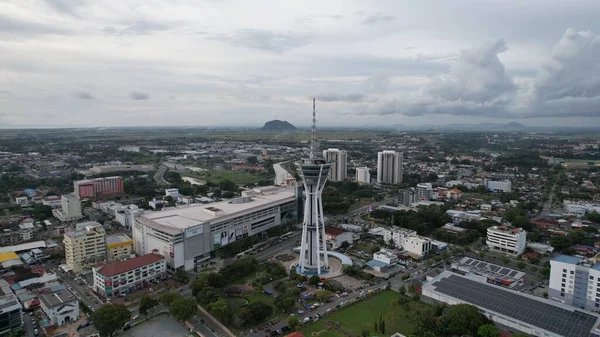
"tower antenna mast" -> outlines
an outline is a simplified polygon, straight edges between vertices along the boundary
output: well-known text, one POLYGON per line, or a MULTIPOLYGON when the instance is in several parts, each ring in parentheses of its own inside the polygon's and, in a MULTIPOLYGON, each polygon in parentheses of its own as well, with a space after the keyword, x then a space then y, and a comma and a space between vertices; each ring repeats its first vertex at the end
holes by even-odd
POLYGON ((315 98, 313 98, 313 114, 312 121, 311 136, 310 157, 311 159, 315 157, 317 149, 316 138, 316 117, 315 98))

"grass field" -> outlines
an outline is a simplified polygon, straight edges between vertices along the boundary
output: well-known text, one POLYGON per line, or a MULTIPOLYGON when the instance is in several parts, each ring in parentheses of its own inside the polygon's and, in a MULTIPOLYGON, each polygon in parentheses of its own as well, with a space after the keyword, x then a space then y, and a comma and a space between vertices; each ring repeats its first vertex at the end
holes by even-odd
POLYGON ((248 184, 253 184, 257 182, 262 179, 266 178, 257 174, 251 174, 244 172, 233 171, 225 170, 211 170, 209 171, 203 171, 195 173, 186 174, 187 176, 198 179, 207 181, 211 181, 213 183, 218 183, 224 180, 228 180, 232 181, 237 184, 247 185, 248 184))
POLYGON ((373 199, 369 198, 361 198, 359 201, 354 203, 350 206, 349 211, 352 211, 369 205, 375 203, 375 202, 373 199))
MULTIPOLYGON (((343 337, 348 335, 338 330, 327 330, 326 325, 324 321, 339 322, 343 328, 350 330, 358 336, 364 331, 369 331, 371 336, 390 336, 397 332, 406 335, 412 333, 415 327, 412 314, 407 312, 402 305, 397 304, 398 294, 392 291, 384 291, 366 300, 344 308, 327 316, 321 320, 303 327, 299 331, 306 336, 313 336, 312 332, 321 332, 318 337, 343 337), (385 333, 375 332, 373 328, 376 320, 382 315, 385 322, 386 329, 385 333)), ((426 307, 426 304, 418 302, 410 302, 410 312, 417 311, 426 307)))
POLYGON ((274 300, 275 296, 271 295, 267 295, 263 293, 255 293, 246 297, 247 301, 248 299, 249 304, 254 302, 261 301, 267 304, 272 305, 273 305, 274 300))

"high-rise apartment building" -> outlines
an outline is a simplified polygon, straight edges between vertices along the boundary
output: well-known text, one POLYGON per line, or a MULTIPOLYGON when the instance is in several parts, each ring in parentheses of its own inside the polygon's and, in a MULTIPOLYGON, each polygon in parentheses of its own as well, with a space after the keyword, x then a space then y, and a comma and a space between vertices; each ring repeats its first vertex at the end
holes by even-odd
POLYGON ((85 180, 74 181, 74 193, 82 199, 85 198, 91 198, 123 194, 124 192, 123 178, 119 176, 112 177, 108 177, 85 180))
POLYGON ((523 253, 526 247, 526 231, 520 228, 513 228, 505 226, 492 226, 487 229, 487 235, 486 244, 492 249, 515 255, 519 255, 523 253))
POLYGON ((323 151, 323 156, 327 162, 333 163, 330 170, 328 179, 332 181, 344 181, 346 177, 347 169, 347 153, 345 150, 333 149, 328 149, 323 151))
POLYGON ((503 181, 494 181, 485 179, 484 182, 486 188, 491 191, 496 192, 507 192, 505 193, 511 192, 512 188, 511 181, 507 180, 503 181))
POLYGON ((573 306, 593 311, 600 311, 600 263, 595 263, 580 257, 565 255, 560 255, 550 260, 550 273, 548 294, 548 298, 557 301, 573 306))
POLYGON ((370 172, 369 168, 365 167, 360 167, 356 168, 356 181, 360 184, 370 184, 370 172))
POLYGON ((392 151, 386 150, 378 153, 377 170, 377 182, 380 184, 398 184, 402 182, 403 168, 403 154, 392 151))
POLYGON ((82 214, 80 198, 76 195, 71 193, 72 194, 63 194, 61 198, 61 209, 55 209, 52 211, 54 216, 62 222, 66 222, 78 220, 84 216, 82 214))
POLYGON ((415 202, 415 197, 416 193, 414 188, 408 188, 404 189, 400 189, 398 193, 398 205, 411 206, 409 205, 415 202))
POLYGON ((63 242, 65 247, 65 253, 66 263, 74 273, 79 273, 85 268, 98 262, 106 260, 106 234, 102 225, 94 221, 90 221, 77 224, 75 231, 65 233, 63 242))

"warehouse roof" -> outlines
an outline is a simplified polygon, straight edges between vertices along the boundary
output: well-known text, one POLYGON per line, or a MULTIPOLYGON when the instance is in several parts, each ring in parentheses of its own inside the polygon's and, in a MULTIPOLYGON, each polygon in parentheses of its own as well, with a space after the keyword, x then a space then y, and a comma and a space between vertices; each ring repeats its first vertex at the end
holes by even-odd
POLYGON ((460 275, 447 271, 437 276, 423 287, 424 291, 434 291, 445 296, 451 297, 461 302, 471 304, 481 308, 524 323, 565 337, 600 337, 600 330, 594 330, 598 325, 599 315, 562 304, 481 282, 475 281, 460 275))

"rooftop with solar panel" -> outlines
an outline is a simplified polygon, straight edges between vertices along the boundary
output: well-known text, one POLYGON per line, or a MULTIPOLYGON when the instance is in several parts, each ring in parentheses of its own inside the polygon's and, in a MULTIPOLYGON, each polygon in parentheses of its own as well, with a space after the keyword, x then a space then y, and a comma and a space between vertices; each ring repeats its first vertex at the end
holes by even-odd
POLYGON ((474 274, 486 278, 486 282, 511 287, 522 284, 525 273, 520 271, 505 267, 469 257, 465 257, 458 262, 452 264, 452 270, 463 275, 470 274, 474 274))
POLYGON ((600 315, 595 313, 531 295, 496 286, 471 277, 457 274, 450 271, 445 271, 430 280, 422 288, 423 296, 449 304, 455 304, 464 303, 476 306, 490 319, 509 328, 523 332, 533 336, 564 337, 600 337, 600 315))

